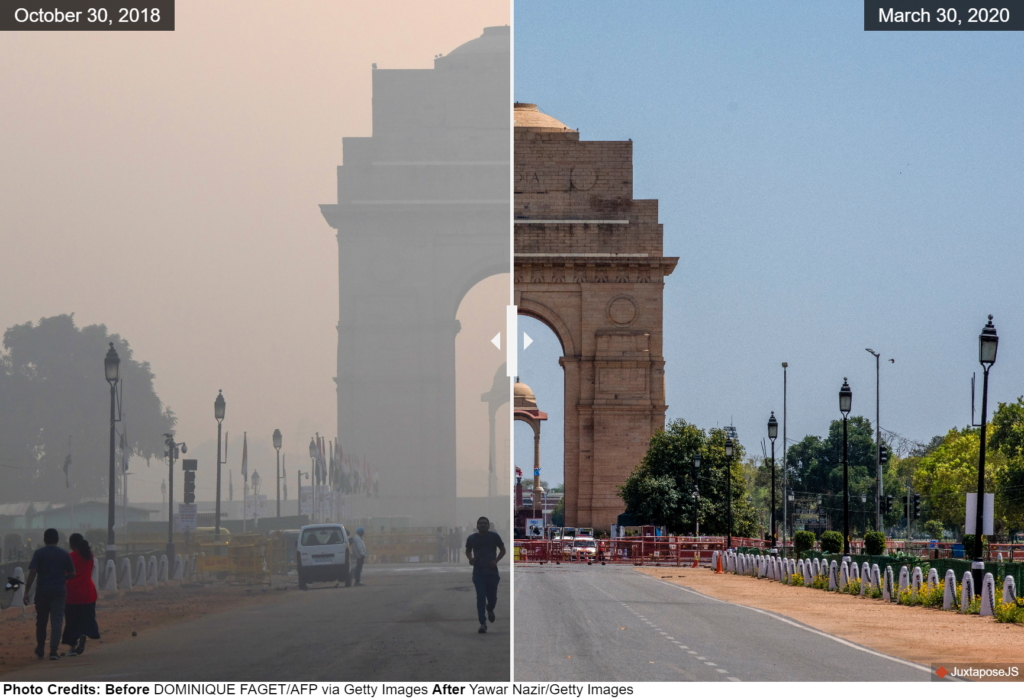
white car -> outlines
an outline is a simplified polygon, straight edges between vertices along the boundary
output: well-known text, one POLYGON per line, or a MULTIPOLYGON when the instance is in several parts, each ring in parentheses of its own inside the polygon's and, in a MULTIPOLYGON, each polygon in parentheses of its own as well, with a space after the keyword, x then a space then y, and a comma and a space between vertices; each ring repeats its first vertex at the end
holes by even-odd
POLYGON ((309 582, 327 582, 336 580, 344 583, 346 587, 353 585, 349 567, 350 555, 349 538, 345 529, 341 524, 316 524, 304 526, 300 529, 296 545, 296 554, 299 589, 306 590, 309 582))
POLYGON ((592 559, 597 557, 597 546, 596 542, 593 538, 583 537, 576 537, 571 543, 571 548, 572 552, 576 557, 592 559))

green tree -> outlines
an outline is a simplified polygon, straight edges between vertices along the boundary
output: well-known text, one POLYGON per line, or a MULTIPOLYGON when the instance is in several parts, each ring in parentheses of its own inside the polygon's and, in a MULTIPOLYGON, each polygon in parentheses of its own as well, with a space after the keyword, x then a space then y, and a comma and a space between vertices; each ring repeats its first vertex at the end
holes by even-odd
POLYGON ((99 324, 77 329, 72 315, 62 315, 14 326, 4 333, 0 367, 0 465, 2 470, 5 500, 76 501, 106 498, 108 490, 109 456, 109 386, 104 378, 103 359, 111 341, 120 356, 121 395, 124 422, 118 424, 119 431, 127 427, 126 452, 147 458, 163 456, 163 434, 174 428, 174 414, 162 405, 153 388, 153 375, 148 363, 136 361, 128 342, 99 324), (72 489, 66 488, 63 466, 69 453, 70 444, 72 489))
POLYGON ((551 521, 554 526, 563 527, 565 518, 564 503, 564 497, 558 501, 558 502, 553 509, 551 515, 551 521))
MULTIPOLYGON (((954 428, 948 432, 942 443, 926 456, 921 457, 913 476, 913 489, 922 496, 922 520, 939 520, 947 529, 962 530, 965 517, 965 493, 977 491, 978 465, 980 450, 979 429, 970 428, 960 429, 954 428)), ((1006 473, 1007 459, 1000 451, 991 448, 986 455, 986 479, 992 486, 990 492, 996 492, 1006 473)), ((994 526, 997 533, 1006 529, 1005 504, 997 496, 994 526)), ((995 426, 989 423, 988 428, 990 439, 995 426)))
MULTIPOLYGON (((841 529, 843 521, 843 425, 842 419, 831 422, 828 435, 824 439, 810 435, 787 449, 786 461, 789 469, 791 489, 806 495, 822 494, 822 505, 831 517, 832 526, 841 529)), ((874 527, 874 495, 876 491, 876 465, 877 453, 872 424, 867 418, 855 416, 848 419, 847 430, 851 524, 851 535, 864 529, 864 524, 874 527), (868 503, 861 504, 861 495, 866 495, 868 503)), ((887 485, 883 471, 883 486, 887 485)), ((781 512, 778 493, 777 506, 781 512)))
POLYGON ((729 460, 725 455, 726 434, 723 430, 713 429, 708 433, 683 420, 676 420, 652 435, 646 455, 619 490, 629 512, 651 522, 666 526, 672 532, 692 532, 695 506, 703 534, 726 534, 728 520, 727 495, 728 477, 732 482, 732 499, 733 535, 750 537, 754 529, 753 510, 748 502, 742 466, 743 452, 741 445, 735 445, 735 455, 729 460), (699 476, 695 483, 693 460, 698 451, 702 458, 699 476), (695 489, 700 493, 697 500, 693 496, 695 489))
POLYGON ((1024 397, 1019 397, 1015 403, 1000 403, 992 418, 992 427, 991 440, 988 445, 1002 454, 1006 459, 1006 469, 1001 480, 998 484, 995 497, 1001 504, 1010 530, 1017 531, 1024 527, 1024 397))

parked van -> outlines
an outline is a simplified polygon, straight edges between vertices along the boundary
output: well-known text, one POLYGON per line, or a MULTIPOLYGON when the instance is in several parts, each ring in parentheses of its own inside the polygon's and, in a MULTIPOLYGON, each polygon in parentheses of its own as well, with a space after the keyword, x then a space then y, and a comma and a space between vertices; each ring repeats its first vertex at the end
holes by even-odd
POLYGON ((309 582, 327 582, 336 580, 344 583, 347 588, 352 584, 349 566, 350 558, 349 538, 346 529, 340 524, 315 524, 303 526, 299 531, 296 546, 296 557, 299 589, 306 590, 309 582))

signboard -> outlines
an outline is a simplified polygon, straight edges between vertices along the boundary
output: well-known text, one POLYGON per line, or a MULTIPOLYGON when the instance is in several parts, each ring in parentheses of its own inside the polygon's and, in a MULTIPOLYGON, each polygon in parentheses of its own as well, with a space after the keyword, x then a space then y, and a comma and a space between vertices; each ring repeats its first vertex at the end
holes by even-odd
MULTIPOLYGON (((965 534, 975 534, 977 514, 977 493, 966 493, 966 501, 965 534)), ((984 497, 983 526, 983 536, 992 536, 993 532, 994 510, 994 493, 986 493, 984 497)))
POLYGON ((193 531, 197 530, 197 506, 194 504, 185 504, 179 504, 179 512, 174 519, 175 530, 178 532, 193 531))
POLYGON ((305 515, 312 516, 313 512, 313 503, 312 486, 301 486, 299 495, 300 505, 300 514, 305 515))
POLYGON ((544 520, 541 518, 528 518, 526 521, 526 532, 528 538, 542 538, 544 529, 544 520))

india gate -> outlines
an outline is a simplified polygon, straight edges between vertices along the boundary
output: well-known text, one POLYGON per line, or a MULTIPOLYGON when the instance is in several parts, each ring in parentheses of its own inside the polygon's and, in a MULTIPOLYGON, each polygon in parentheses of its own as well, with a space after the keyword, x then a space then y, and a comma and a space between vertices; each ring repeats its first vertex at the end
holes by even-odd
MULTIPOLYGON (((337 435, 342 449, 370 461, 379 475, 380 498, 351 497, 344 517, 407 517, 414 526, 451 526, 483 513, 458 513, 456 482, 456 335, 461 331, 456 315, 461 300, 481 279, 510 272, 509 218, 510 196, 509 114, 510 33, 508 26, 486 28, 482 35, 435 59, 431 69, 372 69, 373 136, 343 138, 343 165, 337 168, 337 203, 320 206, 325 220, 338 233, 339 309, 337 360, 337 435)), ((487 504, 488 513, 508 521, 508 499, 487 504)), ((493 410, 496 398, 485 404, 477 391, 473 399, 482 411, 493 410)), ((486 455, 479 468, 488 469, 486 455)))
POLYGON ((665 279, 673 270, 679 258, 664 256, 662 226, 658 221, 658 201, 633 199, 632 141, 582 141, 578 132, 538 110, 537 105, 516 103, 514 113, 514 295, 519 314, 535 318, 550 327, 561 342, 564 379, 565 525, 608 529, 625 508, 616 491, 644 456, 650 436, 665 423, 665 363, 662 352, 663 292, 665 279))

